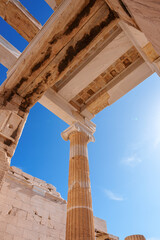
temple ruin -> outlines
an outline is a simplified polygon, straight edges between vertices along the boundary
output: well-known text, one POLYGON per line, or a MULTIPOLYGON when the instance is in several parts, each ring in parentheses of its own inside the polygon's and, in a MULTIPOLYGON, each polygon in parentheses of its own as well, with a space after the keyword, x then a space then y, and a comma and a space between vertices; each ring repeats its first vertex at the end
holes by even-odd
MULTIPOLYGON (((87 144, 94 141, 94 134, 96 127, 92 120, 96 114, 112 104, 155 72, 160 76, 160 66, 159 19, 160 5, 159 1, 127 0, 45 0, 54 11, 43 27, 18 0, 0 0, 0 16, 24 38, 30 43, 22 53, 0 35, 0 62, 8 69, 7 78, 0 87, 0 215, 0 240, 25 240, 29 239, 40 240, 44 239, 75 240, 118 240, 117 236, 110 235, 107 231, 106 222, 93 216, 91 191, 89 173, 87 144), (15 151, 30 110, 37 101, 68 124, 69 128, 60 134, 65 141, 70 141, 70 157, 68 191, 68 198, 67 203, 56 191, 55 187, 27 174, 16 168, 10 166, 11 159, 15 151)), ((127 236, 125 240, 145 240, 142 235, 127 236)))

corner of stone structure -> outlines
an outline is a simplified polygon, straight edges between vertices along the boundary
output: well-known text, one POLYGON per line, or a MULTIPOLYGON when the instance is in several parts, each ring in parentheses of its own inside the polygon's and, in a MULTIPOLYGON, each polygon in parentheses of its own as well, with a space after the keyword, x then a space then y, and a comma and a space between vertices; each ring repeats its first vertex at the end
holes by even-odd
POLYGON ((22 183, 27 185, 32 189, 33 193, 34 193, 41 196, 51 200, 58 201, 62 203, 66 204, 66 200, 63 199, 60 194, 56 191, 56 187, 51 184, 50 184, 45 181, 35 177, 29 174, 24 172, 20 169, 14 166, 11 166, 8 171, 8 176, 12 178, 17 178, 15 179, 19 181, 22 183))
POLYGON ((28 111, 24 112, 19 108, 23 98, 14 93, 11 93, 7 90, 4 96, 0 95, 0 153, 1 151, 0 160, 0 186, 6 172, 9 168, 11 159, 14 154, 17 145, 23 129, 28 115, 28 111))

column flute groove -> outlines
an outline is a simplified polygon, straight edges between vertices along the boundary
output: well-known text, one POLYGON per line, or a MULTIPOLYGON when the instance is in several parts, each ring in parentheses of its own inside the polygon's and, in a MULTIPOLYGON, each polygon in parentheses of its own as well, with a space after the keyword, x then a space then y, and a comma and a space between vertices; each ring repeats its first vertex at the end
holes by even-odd
POLYGON ((62 137, 66 140, 70 140, 70 152, 69 169, 68 192, 67 212, 66 233, 66 240, 95 240, 94 227, 94 223, 92 206, 91 189, 90 184, 89 169, 88 156, 87 145, 89 141, 94 141, 93 133, 93 129, 85 126, 78 122, 72 126, 62 133, 62 137))

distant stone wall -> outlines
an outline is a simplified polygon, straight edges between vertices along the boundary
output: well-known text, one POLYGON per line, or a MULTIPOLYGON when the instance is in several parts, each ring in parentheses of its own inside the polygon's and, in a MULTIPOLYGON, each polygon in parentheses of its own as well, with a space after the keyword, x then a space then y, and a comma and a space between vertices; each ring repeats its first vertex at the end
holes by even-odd
MULTIPOLYGON (((60 195, 56 190, 54 186, 23 172, 19 169, 12 166, 7 174, 0 193, 0 240, 65 240, 66 209, 67 203, 60 195)), ((95 228, 105 232, 107 232, 106 223, 103 219, 95 218, 95 228)))

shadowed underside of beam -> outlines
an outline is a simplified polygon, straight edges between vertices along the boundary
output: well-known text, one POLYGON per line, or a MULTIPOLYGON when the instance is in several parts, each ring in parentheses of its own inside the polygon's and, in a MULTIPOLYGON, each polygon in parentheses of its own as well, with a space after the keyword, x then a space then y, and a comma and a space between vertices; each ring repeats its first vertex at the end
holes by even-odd
POLYGON ((110 24, 113 26, 117 23, 115 13, 110 10, 105 2, 101 0, 94 1, 96 0, 85 1, 80 0, 76 1, 71 0, 69 1, 65 1, 57 11, 53 15, 38 35, 37 35, 18 60, 14 67, 8 72, 8 78, 1 87, 1 93, 6 101, 10 101, 15 94, 17 94, 24 98, 19 108, 24 111, 31 107, 42 96, 44 92, 68 72, 72 68, 76 67, 84 57, 87 54, 95 48, 95 46, 107 36, 109 30, 111 29, 110 24))
MULTIPOLYGON (((114 10, 117 10, 119 16, 129 22, 132 26, 136 25, 131 16, 127 14, 121 6, 119 0, 114 0, 111 4, 110 0, 97 0, 79 1, 67 0, 63 2, 38 34, 28 46, 16 63, 8 72, 8 78, 1 87, 1 101, 3 105, 11 101, 14 95, 19 96, 21 100, 18 108, 23 111, 28 111, 41 97, 51 86, 53 91, 45 95, 40 102, 56 114, 56 113, 70 124, 75 120, 75 111, 85 117, 92 119, 94 115, 117 100, 155 71, 158 57, 152 46, 141 32, 135 28, 123 23, 118 17, 114 10), (63 107, 63 103, 67 108, 67 118, 63 107), (138 78, 134 77, 138 74, 138 78), (137 44, 136 37, 139 43, 137 44)), ((3 0, 0 5, 7 9, 8 4, 14 4, 19 9, 20 5, 17 0, 3 0)), ((12 11, 8 9, 8 13, 12 15, 12 11)), ((21 6, 22 13, 24 9, 21 6)))

